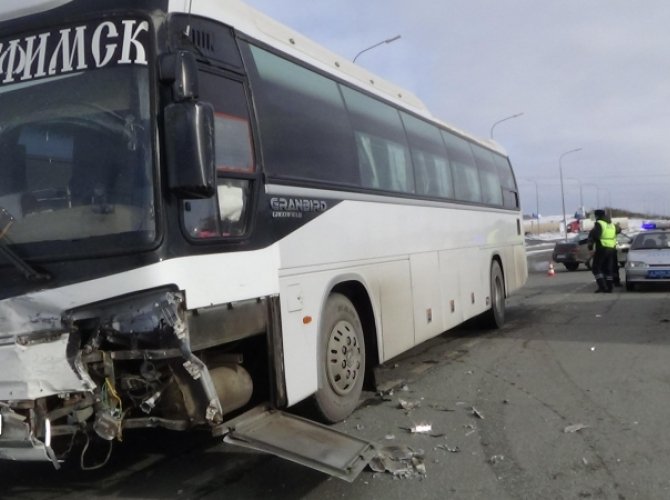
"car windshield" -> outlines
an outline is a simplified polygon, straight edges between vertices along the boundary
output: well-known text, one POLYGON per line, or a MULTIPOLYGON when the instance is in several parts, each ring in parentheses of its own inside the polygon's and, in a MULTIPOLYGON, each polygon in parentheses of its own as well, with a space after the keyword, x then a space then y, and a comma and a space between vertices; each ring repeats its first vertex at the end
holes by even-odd
POLYGON ((624 233, 618 233, 616 237, 618 245, 619 244, 629 244, 631 241, 631 237, 624 233))
POLYGON ((70 248, 61 250, 68 253, 97 241, 96 248, 106 251, 118 244, 145 244, 156 237, 153 204, 151 140, 148 71, 147 66, 115 66, 9 85, 0 87, 0 205, 15 219, 7 235, 13 244, 37 244, 45 249, 32 255, 54 252, 52 241, 70 248), (99 245, 106 238, 107 244, 99 245))
POLYGON ((631 246, 631 250, 650 249, 659 249, 670 248, 670 241, 668 238, 668 234, 664 232, 657 232, 653 233, 641 233, 636 236, 631 246))

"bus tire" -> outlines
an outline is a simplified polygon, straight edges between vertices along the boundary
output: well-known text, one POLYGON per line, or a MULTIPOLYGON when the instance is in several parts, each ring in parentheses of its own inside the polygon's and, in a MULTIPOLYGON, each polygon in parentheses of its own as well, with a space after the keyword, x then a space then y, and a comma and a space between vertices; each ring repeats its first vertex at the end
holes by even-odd
POLYGON ((357 310, 347 297, 338 293, 332 293, 328 298, 323 312, 319 340, 320 355, 319 372, 319 388, 313 397, 318 416, 324 421, 330 423, 339 422, 351 414, 358 405, 362 390, 365 372, 365 347, 363 329, 357 310))
POLYGON ((491 306, 489 310, 485 312, 482 318, 482 325, 487 328, 498 329, 504 325, 505 319, 505 292, 504 277, 499 262, 495 260, 491 263, 490 274, 490 298, 491 306))

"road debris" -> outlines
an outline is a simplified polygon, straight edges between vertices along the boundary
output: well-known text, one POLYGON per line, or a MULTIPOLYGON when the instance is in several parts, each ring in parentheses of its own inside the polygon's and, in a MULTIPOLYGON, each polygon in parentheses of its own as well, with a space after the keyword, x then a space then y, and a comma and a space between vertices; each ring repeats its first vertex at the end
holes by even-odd
POLYGON ((473 415, 478 418, 483 420, 484 418, 483 414, 473 406, 472 405, 471 410, 473 415))
POLYGON ((421 477, 426 476, 427 472, 425 467, 424 454, 423 450, 415 450, 408 446, 402 446, 398 445, 385 447, 379 450, 377 456, 372 459, 369 464, 370 469, 375 472, 388 472, 397 478, 410 479, 414 477, 421 477))
POLYGON ((396 436, 393 434, 386 434, 384 437, 385 440, 395 440, 396 436))
POLYGON ((430 433, 432 430, 432 425, 428 423, 424 423, 422 424, 417 424, 411 427, 410 430, 411 433, 430 433))
POLYGON ((476 432, 477 428, 472 424, 467 424, 463 426, 467 429, 465 435, 467 437, 476 432))
POLYGON ((565 427, 563 431, 565 433, 574 433, 580 431, 584 429, 589 428, 589 426, 584 424, 578 423, 580 424, 576 424, 570 425, 565 427))
POLYGON ((398 398, 398 407, 406 411, 410 411, 420 407, 421 405, 421 401, 419 400, 408 400, 398 398))
POLYGON ((490 464, 494 465, 504 460, 504 455, 497 454, 499 455, 494 455, 489 458, 488 461, 490 464))
POLYGON ((443 450, 452 453, 460 453, 461 451, 459 447, 458 446, 452 447, 449 446, 445 444, 441 444, 436 446, 435 446, 434 450, 435 449, 443 450))
POLYGON ((383 401, 393 401, 393 399, 394 389, 391 389, 387 390, 381 390, 377 392, 378 397, 383 401))
POLYGON ((439 411, 448 412, 452 412, 456 411, 455 409, 445 406, 437 404, 432 404, 428 406, 435 410, 439 411))

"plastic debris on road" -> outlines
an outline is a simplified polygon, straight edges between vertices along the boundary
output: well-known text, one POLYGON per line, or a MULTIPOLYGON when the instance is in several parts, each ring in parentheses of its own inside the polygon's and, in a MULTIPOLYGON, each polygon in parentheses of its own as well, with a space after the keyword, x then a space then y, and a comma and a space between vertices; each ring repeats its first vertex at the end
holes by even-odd
POLYGON ((411 433, 430 433, 432 430, 432 425, 427 423, 423 423, 421 424, 417 424, 411 427, 410 430, 411 433))
POLYGON ((494 455, 490 457, 488 461, 490 464, 494 465, 504 460, 504 455, 494 455))
POLYGON ((483 414, 473 406, 471 409, 473 415, 478 418, 483 420, 484 418, 483 414))
POLYGON ((410 411, 420 407, 421 405, 421 401, 417 400, 412 400, 398 399, 398 403, 399 407, 400 408, 406 411, 410 411))
POLYGON ((452 412, 456 411, 455 409, 445 406, 437 404, 431 404, 430 407, 431 408, 438 411, 448 412, 452 412))
POLYGON ((574 433, 580 431, 589 427, 589 426, 584 424, 578 423, 580 424, 575 424, 567 426, 563 429, 564 434, 565 433, 574 433))
POLYGON ((445 444, 440 444, 436 446, 435 445, 435 449, 443 450, 452 453, 460 453, 461 451, 459 447, 458 446, 452 447, 449 446, 445 444))
POLYGON ((415 450, 408 446, 402 446, 398 445, 385 447, 379 450, 377 456, 372 459, 369 464, 370 469, 375 472, 387 472, 393 475, 394 477, 407 479, 415 477, 422 477, 427 474, 424 459, 424 454, 423 450, 415 450))

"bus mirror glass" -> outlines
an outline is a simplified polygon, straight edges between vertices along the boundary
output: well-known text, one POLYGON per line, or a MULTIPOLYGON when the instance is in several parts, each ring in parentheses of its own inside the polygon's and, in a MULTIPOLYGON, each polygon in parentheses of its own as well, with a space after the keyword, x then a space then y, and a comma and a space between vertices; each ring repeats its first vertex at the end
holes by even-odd
POLYGON ((182 198, 209 198, 215 193, 214 114, 212 106, 207 103, 191 101, 170 104, 165 108, 164 119, 164 129, 165 147, 169 189, 182 198))
POLYGON ((197 99, 199 95, 198 87, 198 72, 196 59, 193 53, 185 51, 178 51, 175 53, 165 55, 161 58, 160 67, 160 77, 161 81, 172 85, 172 92, 174 101, 179 102, 197 99))

